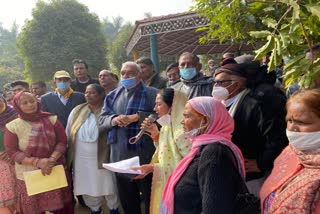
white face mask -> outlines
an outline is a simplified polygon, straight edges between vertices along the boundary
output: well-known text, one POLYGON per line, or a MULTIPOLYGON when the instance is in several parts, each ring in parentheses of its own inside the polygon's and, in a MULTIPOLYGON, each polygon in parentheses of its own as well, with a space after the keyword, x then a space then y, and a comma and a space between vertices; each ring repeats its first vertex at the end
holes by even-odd
POLYGON ((212 97, 216 99, 217 100, 221 101, 226 100, 229 96, 229 92, 226 88, 218 86, 214 87, 213 88, 212 93, 212 97))
POLYGON ((202 121, 201 119, 200 127, 198 128, 196 128, 186 132, 184 132, 185 136, 190 137, 188 138, 193 138, 199 135, 201 129, 205 127, 203 126, 202 125, 202 121))
POLYGON ((157 118, 157 122, 162 126, 165 126, 170 125, 171 121, 171 115, 167 114, 166 114, 162 116, 158 119, 157 118))
POLYGON ((320 131, 314 132, 294 132, 287 130, 286 129, 286 134, 288 138, 290 144, 300 151, 308 151, 313 150, 320 149, 320 131))

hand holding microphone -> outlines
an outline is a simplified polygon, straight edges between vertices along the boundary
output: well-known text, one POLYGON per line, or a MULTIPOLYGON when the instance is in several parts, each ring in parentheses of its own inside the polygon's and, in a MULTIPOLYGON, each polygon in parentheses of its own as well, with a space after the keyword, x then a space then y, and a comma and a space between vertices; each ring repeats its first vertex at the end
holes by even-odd
MULTIPOLYGON (((135 144, 143 135, 144 134, 146 134, 146 130, 148 129, 148 126, 144 126, 137 135, 129 139, 129 143, 131 144, 135 144)), ((157 115, 156 114, 153 114, 149 115, 147 119, 144 120, 148 120, 148 123, 151 124, 155 122, 157 118, 157 115)))

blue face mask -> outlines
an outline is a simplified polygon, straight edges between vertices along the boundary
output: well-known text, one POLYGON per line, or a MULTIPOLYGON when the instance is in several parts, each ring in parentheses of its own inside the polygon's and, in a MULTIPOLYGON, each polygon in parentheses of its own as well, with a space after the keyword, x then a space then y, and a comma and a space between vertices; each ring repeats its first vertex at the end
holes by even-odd
POLYGON ((133 87, 136 85, 136 77, 132 77, 132 78, 125 79, 121 79, 120 82, 121 85, 128 89, 132 88, 133 87))
POLYGON ((180 75, 183 79, 188 80, 189 80, 193 79, 196 75, 197 73, 196 68, 188 68, 184 69, 180 69, 180 75))
POLYGON ((57 82, 56 84, 58 89, 61 91, 67 91, 70 87, 70 82, 57 82))

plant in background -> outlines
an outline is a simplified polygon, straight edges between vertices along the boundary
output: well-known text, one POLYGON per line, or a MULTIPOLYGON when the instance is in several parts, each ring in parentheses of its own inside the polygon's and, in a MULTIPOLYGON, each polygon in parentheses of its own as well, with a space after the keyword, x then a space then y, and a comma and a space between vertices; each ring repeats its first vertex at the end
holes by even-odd
POLYGON ((320 1, 312 0, 262 0, 258 1, 242 0, 229 0, 225 1, 213 0, 193 0, 197 4, 191 9, 196 11, 201 15, 207 17, 209 21, 209 25, 198 30, 207 30, 208 32, 206 36, 200 39, 201 42, 206 42, 212 39, 218 39, 222 43, 247 43, 258 44, 255 59, 258 60, 264 56, 271 52, 270 60, 268 66, 269 71, 273 71, 276 66, 280 64, 283 58, 288 59, 284 67, 284 76, 286 87, 298 81, 300 86, 307 88, 313 86, 315 78, 320 75, 320 57, 313 53, 312 61, 306 58, 304 50, 309 49, 320 41, 320 5, 320 1))

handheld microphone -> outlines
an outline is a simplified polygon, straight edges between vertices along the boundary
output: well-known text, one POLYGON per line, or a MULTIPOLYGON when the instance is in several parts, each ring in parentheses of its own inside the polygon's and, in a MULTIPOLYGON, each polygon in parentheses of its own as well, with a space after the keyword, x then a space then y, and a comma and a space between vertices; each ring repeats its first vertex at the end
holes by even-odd
MULTIPOLYGON (((129 141, 130 144, 134 144, 142 137, 145 132, 147 128, 148 127, 145 127, 141 129, 139 133, 135 136, 130 138, 129 141)), ((148 119, 148 120, 151 124, 155 122, 157 118, 157 115, 155 114, 150 114, 147 119, 148 119)))

